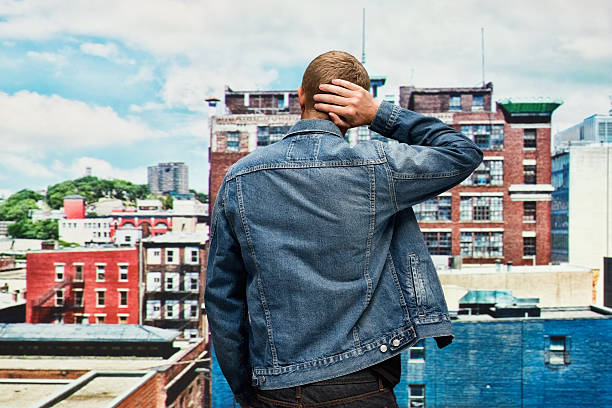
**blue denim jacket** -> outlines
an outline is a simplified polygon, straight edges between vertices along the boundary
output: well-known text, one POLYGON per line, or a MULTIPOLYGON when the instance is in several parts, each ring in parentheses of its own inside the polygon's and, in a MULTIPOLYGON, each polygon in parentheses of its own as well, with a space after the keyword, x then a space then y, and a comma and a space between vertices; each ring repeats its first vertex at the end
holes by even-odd
POLYGON ((395 355, 425 337, 452 336, 451 324, 441 286, 411 206, 451 188, 467 177, 482 161, 482 153, 476 145, 459 132, 435 119, 383 102, 370 128, 382 135, 400 141, 393 144, 371 141, 350 147, 337 127, 330 121, 309 119, 299 121, 281 141, 255 151, 233 165, 228 171, 218 194, 211 222, 211 238, 207 272, 206 305, 213 343, 220 366, 238 400, 247 401, 254 387, 265 389, 285 388, 335 377, 371 366, 395 355))

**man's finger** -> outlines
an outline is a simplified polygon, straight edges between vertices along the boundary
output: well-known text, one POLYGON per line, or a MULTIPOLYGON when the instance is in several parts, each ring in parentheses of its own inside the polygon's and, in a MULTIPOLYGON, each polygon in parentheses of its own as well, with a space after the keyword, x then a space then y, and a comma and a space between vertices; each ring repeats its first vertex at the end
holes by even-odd
POLYGON ((332 112, 330 112, 329 115, 332 120, 332 122, 338 126, 340 128, 345 128, 347 129, 351 127, 349 124, 336 114, 332 112))
POLYGON ((331 112, 335 113, 339 115, 342 115, 346 113, 346 107, 330 104, 320 103, 316 103, 314 106, 315 109, 326 113, 331 113, 331 112))
POLYGON ((347 106, 348 104, 349 99, 344 97, 330 94, 314 94, 313 99, 317 102, 332 104, 343 106, 347 106))
POLYGON ((349 89, 343 87, 330 84, 320 84, 319 89, 325 92, 342 96, 348 97, 353 95, 353 91, 349 89))
POLYGON ((336 85, 355 91, 359 90, 363 90, 365 89, 358 85, 348 81, 341 79, 332 79, 332 84, 336 85))

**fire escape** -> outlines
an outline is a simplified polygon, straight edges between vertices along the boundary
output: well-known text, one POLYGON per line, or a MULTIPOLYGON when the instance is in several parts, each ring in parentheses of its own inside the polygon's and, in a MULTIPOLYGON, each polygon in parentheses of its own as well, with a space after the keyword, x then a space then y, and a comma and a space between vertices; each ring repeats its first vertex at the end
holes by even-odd
POLYGON ((64 280, 52 288, 33 302, 32 306, 32 322, 37 323, 49 323, 59 318, 63 319, 64 314, 68 308, 68 304, 66 296, 62 297, 61 305, 55 303, 51 306, 44 304, 50 299, 56 296, 57 292, 67 287, 71 287, 73 283, 73 279, 72 276, 66 276, 64 280))

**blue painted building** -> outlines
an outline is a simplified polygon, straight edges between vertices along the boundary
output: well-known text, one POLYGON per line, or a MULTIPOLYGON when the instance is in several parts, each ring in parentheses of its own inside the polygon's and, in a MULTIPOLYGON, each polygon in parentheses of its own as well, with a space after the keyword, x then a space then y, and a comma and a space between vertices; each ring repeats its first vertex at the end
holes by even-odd
POLYGON ((402 380, 395 389, 400 407, 612 407, 612 390, 609 385, 612 375, 612 342, 608 339, 612 329, 612 310, 592 307, 542 309, 540 317, 496 319, 488 315, 461 316, 452 324, 456 338, 450 346, 440 350, 432 339, 426 339, 422 349, 408 351, 402 354, 403 373, 402 380))
MULTIPOLYGON (((402 354, 403 377, 394 390, 400 407, 577 407, 612 407, 612 343, 609 337, 612 332, 612 309, 592 307, 542 308, 540 317, 514 318, 494 318, 489 315, 461 315, 452 323, 456 338, 452 344, 439 350, 432 339, 427 339, 402 354)), ((235 408, 231 392, 215 360, 213 360, 213 408, 235 408)))

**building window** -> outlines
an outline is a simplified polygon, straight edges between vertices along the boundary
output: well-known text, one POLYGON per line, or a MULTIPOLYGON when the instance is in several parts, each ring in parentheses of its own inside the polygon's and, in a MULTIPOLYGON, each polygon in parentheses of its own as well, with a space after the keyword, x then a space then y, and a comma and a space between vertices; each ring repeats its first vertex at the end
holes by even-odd
POLYGON ((461 255, 470 258, 494 258, 503 256, 503 232, 492 232, 485 231, 481 232, 461 232, 461 255))
POLYGON ((537 184, 536 177, 536 165, 524 165, 524 184, 537 184))
POLYGON ((524 201, 523 204, 523 222, 530 223, 535 222, 536 220, 536 210, 537 206, 535 201, 524 201))
POLYGON ((161 302, 158 300, 147 300, 146 305, 146 318, 149 319, 160 319, 161 317, 161 302))
POLYGON ((83 291, 81 290, 75 290, 73 291, 74 295, 74 306, 77 307, 83 307, 83 291))
POLYGON ((552 365, 561 365, 570 364, 570 356, 568 344, 570 339, 565 336, 551 336, 549 340, 548 349, 546 355, 546 363, 552 365))
POLYGON ((147 291, 152 292, 157 292, 161 291, 161 273, 159 272, 148 272, 147 274, 146 289, 147 291))
POLYGON ((476 143, 481 148, 485 150, 503 150, 504 143, 504 125, 499 125, 482 124, 478 125, 461 125, 461 132, 476 143))
POLYGON ((124 237, 124 241, 127 243, 131 242, 131 236, 127 235, 124 237))
POLYGON ((535 149, 537 146, 537 133, 536 129, 525 129, 524 132, 524 148, 527 149, 535 149))
POLYGON ((129 315, 123 314, 118 314, 118 323, 121 324, 127 324, 129 315))
POLYGON ((472 107, 472 111, 483 111, 484 109, 484 96, 480 95, 474 95, 473 98, 472 107))
POLYGON ((460 206, 460 217, 461 221, 478 221, 501 222, 503 221, 503 197, 481 196, 475 196, 471 197, 461 197, 460 206))
POLYGON ((451 197, 447 196, 439 196, 427 200, 412 207, 418 221, 451 221, 451 197))
POLYGON ((188 264, 198 264, 199 262, 199 248, 195 247, 186 247, 185 250, 185 263, 188 264))
POLYGON ((239 145, 240 143, 240 132, 236 131, 229 131, 231 132, 227 132, 227 143, 226 152, 238 152, 240 147, 239 145))
POLYGON ((89 324, 89 315, 75 315, 75 323, 78 324, 89 324))
POLYGON ((120 290, 118 291, 119 299, 118 306, 121 307, 128 307, 128 290, 120 290))
POLYGON ((503 185, 503 160, 487 160, 486 157, 479 166, 461 185, 503 185))
POLYGON ((425 344, 424 340, 419 340, 415 345, 409 348, 409 361, 412 362, 424 362, 425 360, 425 344))
POLYGON ((74 280, 77 282, 82 282, 83 280, 83 264, 74 264, 74 280))
POLYGON ((128 280, 128 265, 119 265, 119 281, 122 282, 127 282, 128 280))
POLYGON ((257 131, 257 146, 266 146, 276 142, 282 139, 290 129, 290 126, 283 126, 278 125, 274 126, 258 126, 257 131))
POLYGON ((161 249, 157 248, 148 248, 147 251, 147 264, 161 264, 161 249))
POLYGON ((198 301, 196 300, 186 300, 184 303, 184 318, 187 319, 197 319, 198 317, 198 301))
POLYGON ((97 324, 101 324, 105 323, 105 316, 99 315, 100 316, 96 316, 96 322, 97 324))
POLYGON ((459 95, 450 95, 449 100, 449 110, 452 111, 461 111, 461 96, 459 95))
POLYGON ((536 237, 523 237, 523 256, 527 257, 528 256, 535 256, 536 254, 536 237))
POLYGON ((183 333, 184 338, 187 339, 194 339, 198 337, 198 330, 196 329, 185 329, 183 333))
POLYGON ((179 301, 171 300, 167 300, 165 304, 166 312, 165 318, 168 319, 178 319, 179 317, 179 301))
POLYGON ((60 307, 64 305, 64 299, 65 301, 64 293, 64 289, 60 289, 55 292, 55 306, 56 306, 60 307))
POLYGON ((105 291, 101 290, 97 290, 96 293, 96 306, 99 307, 104 307, 105 305, 105 291))
POLYGON ((420 408, 425 407, 425 384, 409 384, 409 408, 420 408))
POLYGON ((55 264, 55 280, 56 282, 60 282, 64 281, 64 276, 65 278, 64 271, 64 264, 55 264))
POLYGON ((97 264, 96 267, 96 281, 101 282, 105 281, 105 265, 103 264, 97 264))
POLYGON ((423 232, 424 239, 428 249, 430 255, 451 255, 451 249, 452 243, 451 236, 451 232, 423 232))
POLYGON ((166 272, 165 275, 165 291, 167 291, 174 292, 179 291, 179 274, 175 272, 166 272))
POLYGON ((197 273, 187 273, 185 276, 184 287, 185 285, 185 291, 198 292, 199 290, 199 274, 197 273))
POLYGON ((166 264, 178 264, 179 262, 178 249, 174 248, 167 248, 166 251, 166 264))

